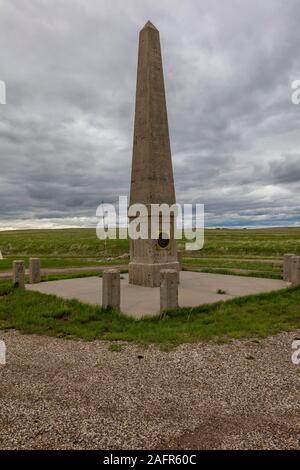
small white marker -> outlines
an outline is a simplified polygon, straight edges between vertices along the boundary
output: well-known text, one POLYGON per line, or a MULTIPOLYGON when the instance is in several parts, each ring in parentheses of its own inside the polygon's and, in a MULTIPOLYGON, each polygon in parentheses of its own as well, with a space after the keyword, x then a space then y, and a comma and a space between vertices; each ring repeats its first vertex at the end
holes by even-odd
POLYGON ((292 345, 292 349, 293 349, 297 350, 293 352, 292 357, 292 363, 295 365, 299 365, 300 363, 300 340, 298 339, 297 339, 293 341, 292 345))
POLYGON ((5 365, 6 363, 6 346, 4 341, 2 340, 0 340, 0 365, 5 365))

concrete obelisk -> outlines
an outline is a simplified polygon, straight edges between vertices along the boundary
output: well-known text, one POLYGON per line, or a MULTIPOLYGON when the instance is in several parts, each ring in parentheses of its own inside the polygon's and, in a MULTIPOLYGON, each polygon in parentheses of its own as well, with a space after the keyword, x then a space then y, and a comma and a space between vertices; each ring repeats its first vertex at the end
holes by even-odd
POLYGON ((153 287, 160 285, 160 270, 165 269, 175 269, 179 272, 176 244, 174 237, 174 216, 171 216, 169 233, 162 232, 158 229, 156 239, 151 239, 151 204, 166 204, 170 206, 176 204, 168 124, 162 61, 160 43, 159 32, 149 20, 140 32, 137 79, 133 150, 131 183, 130 204, 144 204, 148 209, 148 239, 130 240, 129 283, 153 287))

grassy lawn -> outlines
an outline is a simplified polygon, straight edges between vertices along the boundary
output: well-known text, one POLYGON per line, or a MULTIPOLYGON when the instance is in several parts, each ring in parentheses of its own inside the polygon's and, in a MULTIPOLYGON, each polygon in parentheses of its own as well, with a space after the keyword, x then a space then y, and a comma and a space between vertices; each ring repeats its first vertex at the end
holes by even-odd
POLYGON ((283 269, 281 261, 275 260, 262 260, 258 259, 254 260, 242 259, 229 259, 221 256, 218 258, 185 257, 183 260, 183 265, 185 269, 203 272, 236 275, 260 277, 278 279, 282 279, 283 269))
MULTIPOLYGON (((282 259, 284 253, 293 252, 300 255, 300 228, 278 228, 274 229, 234 230, 223 229, 219 230, 206 229, 205 234, 205 244, 202 250, 194 252, 184 252, 184 268, 189 269, 196 269, 205 272, 215 272, 231 274, 239 274, 238 270, 243 270, 245 274, 260 277, 280 278, 282 274, 282 268, 275 263, 282 259)), ((0 271, 10 270, 14 259, 24 259, 27 268, 28 266, 28 257, 33 256, 41 257, 42 268, 64 268, 98 266, 109 264, 128 264, 128 259, 107 260, 129 252, 128 240, 108 240, 105 246, 103 241, 98 240, 94 229, 64 229, 60 230, 36 230, 4 231, 0 232, 0 249, 4 257, 0 262, 0 271)), ((178 241, 179 248, 183 248, 184 242, 178 241)))
POLYGON ((270 279, 283 279, 283 276, 282 271, 279 273, 275 273, 271 271, 247 271, 245 272, 233 269, 229 269, 218 267, 220 268, 199 268, 201 269, 190 268, 185 265, 184 266, 183 270, 194 271, 199 272, 216 274, 231 275, 241 276, 248 277, 269 278, 270 279))
MULTIPOLYGON (((128 240, 108 240, 106 248, 103 241, 98 240, 94 229, 63 229, 59 230, 30 230, 4 231, 0 232, 0 249, 5 256, 21 255, 26 256, 38 255, 42 257, 65 258, 85 258, 98 259, 104 256, 117 256, 129 251, 128 240)), ((233 230, 226 229, 216 230, 209 229, 205 230, 205 246, 200 252, 190 252, 189 256, 203 257, 207 256, 230 257, 248 257, 281 258, 284 253, 294 252, 300 255, 300 228, 273 228, 269 229, 233 230)), ((183 242, 179 241, 179 246, 183 246, 183 242)))
POLYGON ((220 267, 220 262, 222 262, 222 268, 231 268, 255 270, 261 270, 263 271, 267 269, 271 271, 278 272, 282 269, 281 265, 278 265, 278 261, 273 263, 269 261, 266 263, 258 261, 248 260, 233 259, 219 258, 190 258, 184 257, 184 264, 191 267, 195 266, 202 267, 220 267))
MULTIPOLYGON (((54 258, 41 256, 41 264, 43 268, 68 268, 104 266, 105 265, 116 265, 127 264, 129 260, 120 259, 105 261, 105 259, 99 259, 71 258, 62 257, 60 258, 54 258)), ((9 256, 2 260, 0 260, 0 271, 7 271, 11 270, 13 261, 20 258, 25 261, 25 267, 28 268, 29 266, 29 256, 19 255, 20 256, 14 255, 16 256, 9 256)))
POLYGON ((107 245, 105 250, 104 241, 97 239, 95 229, 56 229, 54 230, 30 230, 4 231, 0 232, 0 248, 5 256, 14 255, 21 255, 26 256, 38 255, 42 257, 52 257, 58 259, 62 257, 67 258, 85 258, 98 259, 104 256, 117 256, 129 251, 128 240, 108 240, 107 245))
MULTIPOLYGON (((72 279, 79 278, 92 277, 96 276, 98 277, 102 277, 103 273, 103 271, 96 272, 94 271, 87 271, 89 272, 71 273, 66 273, 45 275, 41 277, 41 282, 44 282, 57 280, 72 279)), ((125 268, 120 270, 121 275, 121 279, 123 273, 127 273, 128 269, 125 268)), ((26 282, 28 281, 29 283, 29 277, 27 276, 26 282)))
POLYGON ((216 230, 205 230, 205 244, 204 248, 201 252, 202 256, 215 255, 227 257, 236 256, 245 258, 248 257, 273 258, 281 258, 284 253, 294 252, 300 255, 300 228, 272 228, 268 229, 229 230, 226 229, 216 230))
POLYGON ((144 344, 153 343, 159 343, 164 347, 202 340, 210 340, 221 341, 230 338, 255 337, 262 337, 282 331, 286 331, 300 328, 300 288, 291 288, 271 293, 245 297, 218 303, 191 308, 181 308, 158 317, 140 320, 133 320, 117 313, 81 303, 75 300, 65 300, 52 296, 12 288, 10 283, 1 281, 0 286, 0 329, 14 328, 26 333, 37 333, 69 338, 81 338, 86 340, 101 339, 113 341, 123 340, 136 342, 144 344))

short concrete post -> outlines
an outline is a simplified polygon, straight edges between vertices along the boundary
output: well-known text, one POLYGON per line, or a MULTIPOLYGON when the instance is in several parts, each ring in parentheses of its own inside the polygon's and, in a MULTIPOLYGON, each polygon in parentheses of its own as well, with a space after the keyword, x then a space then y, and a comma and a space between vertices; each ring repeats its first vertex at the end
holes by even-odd
POLYGON ((38 258, 30 258, 29 263, 29 272, 30 284, 32 284, 39 283, 41 279, 40 268, 40 259, 38 258))
POLYGON ((22 289, 26 288, 25 287, 25 272, 24 261, 22 260, 15 260, 17 261, 13 261, 13 285, 22 289))
POLYGON ((161 273, 160 297, 160 310, 161 312, 165 310, 178 308, 178 274, 177 270, 167 269, 165 270, 161 270, 160 275, 161 273))
POLYGON ((292 273, 291 271, 292 267, 292 258, 296 255, 289 253, 284 255, 283 266, 283 280, 290 282, 292 273))
POLYGON ((103 272, 102 297, 102 307, 105 308, 110 307, 116 310, 120 310, 120 271, 117 269, 108 269, 103 272))
POLYGON ((297 286, 300 285, 300 256, 293 256, 291 259, 291 281, 293 286, 297 286))
POLYGON ((181 272, 182 268, 183 253, 182 251, 178 251, 177 254, 177 256, 179 264, 179 269, 181 272))

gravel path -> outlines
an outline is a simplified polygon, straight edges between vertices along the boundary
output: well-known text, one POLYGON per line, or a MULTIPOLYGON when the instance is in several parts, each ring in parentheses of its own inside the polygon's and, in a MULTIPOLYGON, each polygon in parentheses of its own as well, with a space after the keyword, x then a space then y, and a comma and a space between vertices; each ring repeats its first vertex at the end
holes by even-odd
POLYGON ((300 332, 285 333, 262 340, 243 340, 221 345, 210 343, 183 345, 170 352, 163 352, 153 345, 147 348, 123 343, 121 352, 110 352, 108 343, 101 341, 87 342, 66 340, 34 335, 22 335, 14 331, 0 332, 0 339, 6 340, 8 365, 0 365, 0 449, 134 449, 139 448, 158 449, 186 449, 219 448, 223 449, 300 448, 300 367, 291 363, 291 344, 300 332))

